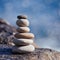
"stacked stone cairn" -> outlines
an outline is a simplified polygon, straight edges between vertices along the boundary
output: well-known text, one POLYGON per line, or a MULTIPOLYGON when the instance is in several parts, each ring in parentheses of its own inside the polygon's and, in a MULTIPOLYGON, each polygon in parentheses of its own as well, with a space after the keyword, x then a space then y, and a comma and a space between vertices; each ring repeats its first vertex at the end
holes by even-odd
POLYGON ((16 17, 19 19, 16 21, 17 27, 18 25, 17 32, 19 33, 15 33, 14 36, 16 39, 12 41, 14 42, 12 43, 16 44, 14 45, 12 51, 15 52, 20 53, 33 52, 35 49, 36 48, 32 45, 33 43, 34 38, 33 40, 34 36, 34 34, 30 33, 28 32, 30 32, 30 28, 27 26, 29 26, 29 22, 27 18, 27 16, 20 15, 16 17))

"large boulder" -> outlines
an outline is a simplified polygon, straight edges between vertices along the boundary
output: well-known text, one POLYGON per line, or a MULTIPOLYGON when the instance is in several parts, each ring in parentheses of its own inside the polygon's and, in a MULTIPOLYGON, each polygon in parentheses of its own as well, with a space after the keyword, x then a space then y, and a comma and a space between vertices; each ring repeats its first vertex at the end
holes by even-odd
POLYGON ((13 38, 14 40, 13 33, 16 32, 16 28, 12 26, 6 21, 5 20, 0 18, 0 44, 6 44, 10 42, 8 41, 12 41, 13 38))

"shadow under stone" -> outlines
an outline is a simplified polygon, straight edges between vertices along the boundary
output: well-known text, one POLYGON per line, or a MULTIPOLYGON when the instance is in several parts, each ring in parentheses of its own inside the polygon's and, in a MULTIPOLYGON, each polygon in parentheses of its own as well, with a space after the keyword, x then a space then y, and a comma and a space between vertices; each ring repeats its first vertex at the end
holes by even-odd
POLYGON ((0 55, 4 54, 7 55, 5 54, 9 55, 12 54, 12 49, 10 48, 0 48, 0 55))
POLYGON ((0 55, 11 55, 12 53, 12 46, 4 44, 0 44, 0 55))

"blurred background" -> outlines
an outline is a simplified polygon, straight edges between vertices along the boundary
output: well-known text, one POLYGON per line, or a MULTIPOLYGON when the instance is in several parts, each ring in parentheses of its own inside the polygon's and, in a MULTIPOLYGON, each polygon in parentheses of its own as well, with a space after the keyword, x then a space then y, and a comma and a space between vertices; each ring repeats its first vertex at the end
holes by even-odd
POLYGON ((17 14, 18 15, 27 15, 28 17, 29 22, 30 20, 30 26, 29 26, 31 30, 31 32, 35 34, 35 42, 42 48, 50 48, 55 50, 60 51, 60 0, 0 0, 0 17, 8 21, 9 23, 10 21, 10 24, 16 27, 17 14))

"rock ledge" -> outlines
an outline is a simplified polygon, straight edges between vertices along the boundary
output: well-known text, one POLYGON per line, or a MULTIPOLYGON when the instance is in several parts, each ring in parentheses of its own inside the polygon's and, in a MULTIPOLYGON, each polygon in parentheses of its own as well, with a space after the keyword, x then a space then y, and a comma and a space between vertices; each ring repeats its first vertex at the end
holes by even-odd
POLYGON ((12 53, 12 46, 4 44, 0 44, 0 60, 60 60, 60 52, 55 51, 50 49, 44 48, 37 48, 34 52, 30 53, 22 54, 12 53))

